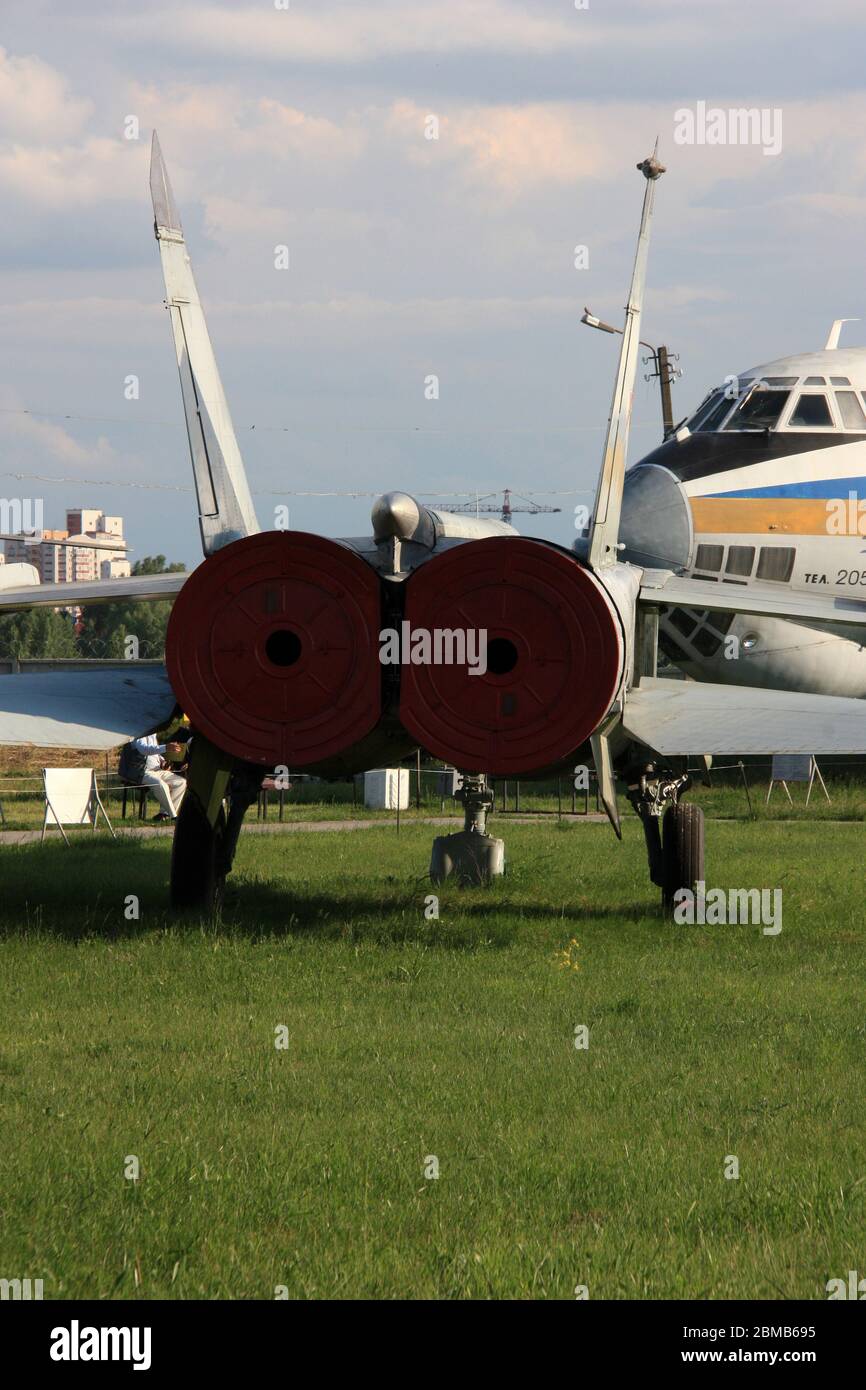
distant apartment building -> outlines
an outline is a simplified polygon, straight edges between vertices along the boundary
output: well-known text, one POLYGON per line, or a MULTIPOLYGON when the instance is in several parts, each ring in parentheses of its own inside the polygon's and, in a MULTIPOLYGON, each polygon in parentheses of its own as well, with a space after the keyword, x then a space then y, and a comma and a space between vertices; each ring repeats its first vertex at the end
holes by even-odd
POLYGON ((123 518, 107 516, 97 509, 74 508, 66 511, 66 529, 26 533, 5 541, 5 558, 7 562, 26 562, 36 566, 42 583, 87 582, 102 578, 123 578, 130 575, 130 565, 126 556, 128 548, 123 536, 123 518))

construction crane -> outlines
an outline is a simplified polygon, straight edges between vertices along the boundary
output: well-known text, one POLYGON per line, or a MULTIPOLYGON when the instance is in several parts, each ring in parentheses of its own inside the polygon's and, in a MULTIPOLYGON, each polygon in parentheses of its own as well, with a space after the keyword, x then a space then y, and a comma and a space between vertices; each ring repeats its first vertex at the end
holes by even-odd
POLYGON ((562 511, 560 507, 537 503, 531 499, 518 494, 514 494, 519 503, 526 504, 513 506, 511 502, 512 490, 507 488, 502 492, 502 503, 490 501, 497 497, 497 492, 479 496, 473 501, 451 507, 447 510, 454 513, 470 512, 477 516, 481 513, 498 513, 503 522, 510 524, 514 513, 556 513, 562 511))

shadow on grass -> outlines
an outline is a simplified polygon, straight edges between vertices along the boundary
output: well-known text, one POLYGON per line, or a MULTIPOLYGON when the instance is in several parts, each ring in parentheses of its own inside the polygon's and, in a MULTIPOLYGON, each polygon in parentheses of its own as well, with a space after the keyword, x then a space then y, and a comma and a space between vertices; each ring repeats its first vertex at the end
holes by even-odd
POLYGON ((313 887, 308 870, 297 887, 283 881, 244 881, 243 876, 230 876, 219 913, 172 912, 168 895, 170 841, 115 842, 105 839, 78 843, 68 848, 57 842, 3 850, 3 891, 0 897, 0 937, 39 935, 70 941, 93 937, 115 940, 169 930, 261 939, 271 937, 315 937, 386 945, 417 942, 460 949, 511 945, 527 922, 575 925, 600 918, 623 925, 653 915, 652 901, 611 903, 577 901, 564 905, 555 893, 545 902, 520 879, 509 893, 508 878, 489 890, 439 889, 440 919, 424 916, 428 896, 435 891, 426 877, 398 879, 386 874, 376 888, 364 893, 342 870, 324 870, 313 887))

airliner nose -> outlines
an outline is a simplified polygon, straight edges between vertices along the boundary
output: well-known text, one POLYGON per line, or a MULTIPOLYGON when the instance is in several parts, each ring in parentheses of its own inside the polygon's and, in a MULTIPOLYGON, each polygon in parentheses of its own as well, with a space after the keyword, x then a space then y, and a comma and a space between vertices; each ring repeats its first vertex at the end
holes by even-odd
POLYGON ((653 464, 636 466, 626 474, 619 537, 622 547, 618 558, 643 567, 678 569, 688 567, 692 546, 692 530, 689 503, 678 479, 666 468, 653 464))

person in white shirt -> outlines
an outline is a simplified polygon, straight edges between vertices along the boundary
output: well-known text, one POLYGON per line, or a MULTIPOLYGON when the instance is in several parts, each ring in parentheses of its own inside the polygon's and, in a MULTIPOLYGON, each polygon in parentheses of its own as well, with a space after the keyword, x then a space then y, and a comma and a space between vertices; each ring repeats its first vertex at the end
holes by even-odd
POLYGON ((167 744, 160 744, 155 733, 129 742, 129 748, 145 760, 144 767, 138 780, 139 784, 151 788, 161 809, 158 818, 175 819, 186 789, 185 779, 167 768, 165 762, 167 744))

